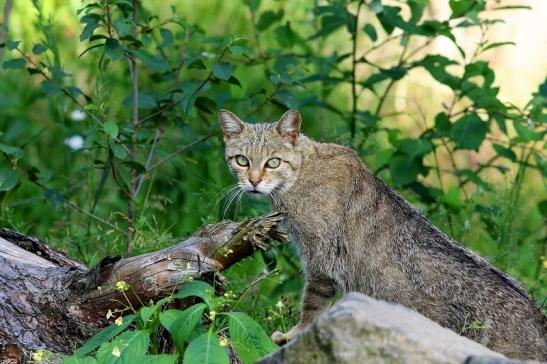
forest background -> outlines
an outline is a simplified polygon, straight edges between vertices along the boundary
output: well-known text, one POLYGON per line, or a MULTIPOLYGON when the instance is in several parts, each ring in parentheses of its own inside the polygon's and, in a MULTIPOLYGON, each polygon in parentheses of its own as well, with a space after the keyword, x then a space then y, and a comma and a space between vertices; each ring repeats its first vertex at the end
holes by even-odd
MULTIPOLYGON (((225 164, 216 113, 223 107, 251 122, 274 121, 288 108, 299 108, 303 117, 303 132, 314 139, 353 146, 373 172, 395 188, 449 235, 522 282, 541 305, 547 301, 547 214, 545 134, 546 129, 547 9, 546 1, 416 0, 392 1, 264 1, 102 1, 4 0, 0 45, 0 225, 42 238, 91 267, 107 256, 140 254, 169 246, 195 231, 202 224, 263 214, 271 209, 266 201, 255 201, 226 188, 235 183, 225 164)), ((239 298, 223 304, 242 311, 257 321, 265 332, 288 328, 298 317, 299 294, 303 283, 299 260, 293 245, 286 244, 258 253, 224 272, 226 288, 239 298)), ((214 332, 222 343, 222 324, 214 332)))

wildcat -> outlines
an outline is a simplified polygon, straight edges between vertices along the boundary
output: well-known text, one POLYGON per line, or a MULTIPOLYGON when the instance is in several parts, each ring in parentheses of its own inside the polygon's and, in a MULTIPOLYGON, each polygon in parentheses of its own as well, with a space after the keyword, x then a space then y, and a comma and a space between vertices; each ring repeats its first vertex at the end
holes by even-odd
POLYGON ((547 319, 538 304, 519 283, 441 232, 407 201, 367 169, 356 152, 345 146, 313 141, 300 133, 301 116, 297 110, 289 110, 275 123, 246 124, 230 111, 220 110, 219 119, 224 136, 226 161, 232 173, 236 176, 240 188, 251 195, 269 197, 275 210, 285 212, 289 235, 296 244, 303 263, 305 279, 299 323, 287 333, 274 332, 272 339, 279 344, 292 339, 328 307, 337 291, 358 291, 376 298, 405 305, 417 311, 444 326, 513 358, 547 360, 547 319))

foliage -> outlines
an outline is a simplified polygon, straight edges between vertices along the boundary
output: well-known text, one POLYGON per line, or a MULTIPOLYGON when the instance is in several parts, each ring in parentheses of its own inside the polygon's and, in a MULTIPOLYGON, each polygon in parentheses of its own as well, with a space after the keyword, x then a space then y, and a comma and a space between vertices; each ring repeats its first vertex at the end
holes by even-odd
MULTIPOLYGON (((499 1, 449 0, 451 13, 447 19, 427 15, 428 0, 381 1, 215 1, 165 4, 122 0, 87 1, 77 9, 70 3, 33 0, 32 5, 15 3, 9 36, 2 44, 5 52, 0 73, 0 224, 49 239, 58 247, 93 266, 105 255, 137 254, 167 246, 177 237, 193 232, 201 223, 262 213, 270 209, 265 201, 243 200, 229 187, 234 182, 226 169, 216 119, 218 108, 229 108, 251 122, 273 120, 289 107, 301 109, 306 135, 353 146, 375 173, 398 190, 447 233, 519 279, 541 303, 547 298, 546 271, 545 135, 547 83, 543 83, 523 107, 500 100, 495 71, 485 56, 512 42, 491 38, 489 31, 504 24, 493 17, 525 8, 499 1), (440 39, 449 41, 458 57, 438 53, 433 45, 440 39), (475 36, 473 49, 466 45, 461 32, 475 36), (426 91, 415 86, 415 80, 430 85, 426 91), (400 97, 399 88, 417 97, 400 97)), ((120 331, 120 327, 107 329, 100 339, 105 351, 130 341, 135 343, 135 355, 159 355, 155 335, 161 327, 170 332, 181 353, 191 360, 193 350, 217 353, 219 340, 227 337, 243 360, 251 361, 270 349, 258 327, 244 315, 224 313, 212 320, 206 316, 220 299, 205 295, 203 301, 182 311, 165 310, 165 302, 149 306, 123 320, 140 331, 120 331), (172 325, 178 316, 195 326, 172 325)), ((252 316, 266 332, 287 328, 298 318, 298 295, 302 285, 300 265, 293 247, 287 245, 245 260, 226 272, 228 288, 243 294, 229 305, 252 316)), ((78 352, 84 356, 93 351, 88 345, 78 352)))
MULTIPOLYGON (((229 310, 237 297, 229 291, 220 296, 215 296, 213 287, 207 283, 199 281, 189 281, 175 294, 150 305, 141 308, 138 312, 133 309, 129 301, 126 310, 132 312, 132 315, 119 316, 112 325, 98 333, 70 357, 63 359, 62 364, 91 363, 127 363, 131 362, 157 364, 166 364, 175 363, 182 359, 184 363, 211 364, 230 363, 227 348, 236 353, 243 363, 252 363, 277 348, 260 325, 244 313, 229 310), (178 353, 169 355, 165 354, 158 354, 161 330, 167 330, 178 353), (197 297, 204 301, 189 306, 182 310, 167 308, 174 300, 197 297), (129 326, 134 323, 136 329, 128 330, 129 326)), ((125 310, 113 313, 109 311, 108 318, 112 318, 125 310)), ((119 284, 117 289, 122 291, 126 290, 119 284)))

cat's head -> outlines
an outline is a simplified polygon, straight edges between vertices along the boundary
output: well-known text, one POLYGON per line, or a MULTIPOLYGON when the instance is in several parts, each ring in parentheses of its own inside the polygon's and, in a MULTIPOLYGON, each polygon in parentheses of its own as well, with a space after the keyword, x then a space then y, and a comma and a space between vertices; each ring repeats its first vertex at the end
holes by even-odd
POLYGON ((244 122, 231 112, 222 109, 219 113, 219 120, 224 136, 226 160, 230 169, 237 179, 241 189, 253 196, 268 195, 274 192, 281 192, 289 188, 294 181, 301 164, 302 157, 298 148, 300 136, 301 117, 297 110, 289 110, 275 123, 263 123, 253 124, 244 122))

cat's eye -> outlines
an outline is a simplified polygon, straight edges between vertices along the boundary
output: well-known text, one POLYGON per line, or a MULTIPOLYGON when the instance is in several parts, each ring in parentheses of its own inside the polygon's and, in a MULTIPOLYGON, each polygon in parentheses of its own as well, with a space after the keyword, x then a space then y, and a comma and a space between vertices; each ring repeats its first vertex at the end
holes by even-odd
POLYGON ((238 155, 235 157, 236 163, 240 166, 245 167, 249 166, 249 162, 247 158, 242 155, 238 155))
POLYGON ((279 167, 280 163, 280 159, 278 158, 271 158, 266 162, 266 166, 269 168, 275 168, 279 167))

